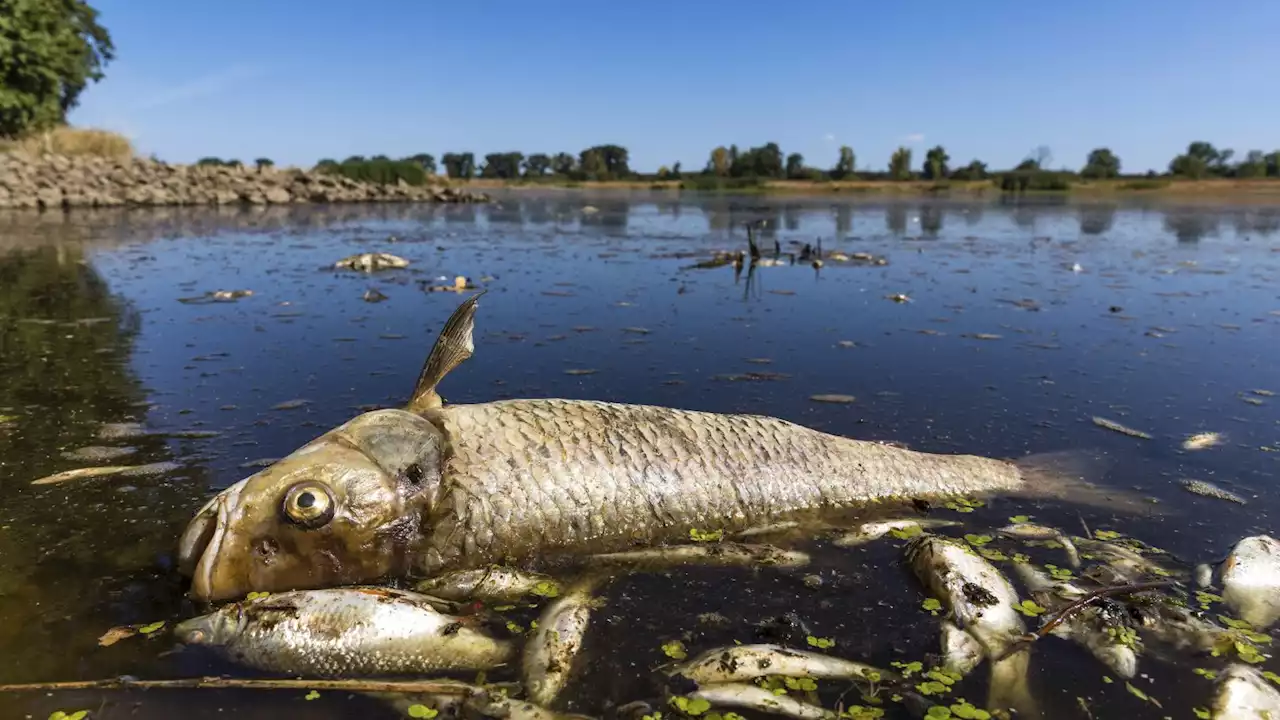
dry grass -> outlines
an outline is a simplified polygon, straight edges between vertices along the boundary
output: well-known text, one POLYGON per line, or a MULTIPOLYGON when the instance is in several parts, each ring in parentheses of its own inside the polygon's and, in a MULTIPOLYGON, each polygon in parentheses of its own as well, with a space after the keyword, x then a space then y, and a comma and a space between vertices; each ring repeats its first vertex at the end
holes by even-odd
POLYGON ((64 126, 11 141, 0 141, 0 151, 18 151, 38 154, 47 152, 68 156, 91 156, 115 159, 127 159, 134 156, 134 149, 129 139, 120 134, 105 130, 64 126))

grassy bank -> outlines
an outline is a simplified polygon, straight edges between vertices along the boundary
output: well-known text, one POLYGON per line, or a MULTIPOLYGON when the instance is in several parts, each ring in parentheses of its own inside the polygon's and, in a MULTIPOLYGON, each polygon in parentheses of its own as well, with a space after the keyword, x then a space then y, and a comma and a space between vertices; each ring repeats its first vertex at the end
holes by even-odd
MULTIPOLYGON (((695 190, 751 193, 817 195, 824 194, 876 194, 902 196, 946 195, 1000 195, 1001 187, 993 180, 936 182, 928 181, 853 180, 831 181, 789 180, 763 180, 756 182, 727 182, 720 184, 701 182, 693 177, 682 180, 571 181, 562 179, 530 180, 475 179, 460 183, 471 187, 524 189, 551 188, 659 190, 666 191, 695 190)), ((1122 178, 1103 180, 1074 180, 1068 188, 1059 190, 1027 190, 1027 194, 1115 195, 1236 196, 1280 198, 1280 178, 1237 179, 1230 178, 1187 179, 1167 177, 1150 178, 1122 178)))

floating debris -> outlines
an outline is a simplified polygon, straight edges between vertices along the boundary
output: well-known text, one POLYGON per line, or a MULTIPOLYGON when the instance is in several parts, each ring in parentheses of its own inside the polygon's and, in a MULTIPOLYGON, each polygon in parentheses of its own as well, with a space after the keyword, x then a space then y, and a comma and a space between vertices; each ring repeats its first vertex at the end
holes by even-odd
POLYGON ((244 297, 248 297, 253 295, 253 291, 249 290, 219 290, 215 291, 211 291, 199 296, 178 298, 178 301, 187 304, 200 304, 218 302, 233 302, 244 297))
POLYGON ((279 461, 281 458, 259 458, 242 463, 238 466, 242 469, 249 469, 269 467, 279 461))
POLYGON ((775 381, 789 378, 792 375, 786 373, 763 371, 750 371, 743 373, 733 373, 719 374, 711 376, 711 380, 726 381, 775 381))
POLYGON ((115 475, 134 477, 164 474, 180 467, 179 463, 169 462, 159 462, 141 465, 119 466, 105 466, 73 469, 41 478, 31 482, 32 485, 47 485, 58 484, 75 480, 89 479, 115 475))
POLYGON ((816 394, 810 396, 809 399, 814 402, 836 404, 848 404, 856 401, 856 397, 851 395, 843 394, 816 394))
POLYGON ((897 293, 884 296, 884 297, 897 303, 908 303, 913 301, 907 294, 897 293))
POLYGON ((1183 488, 1191 493, 1211 498, 1223 500, 1243 505, 1247 504, 1246 499, 1206 481, 1195 479, 1184 479, 1179 482, 1183 488))
POLYGON ((137 448, 124 446, 117 447, 111 446, 87 446, 63 453, 62 457, 68 460, 80 462, 105 462, 129 455, 137 452, 137 448))
POLYGON ((1204 432, 1195 434, 1187 437, 1182 444, 1183 449, 1189 451, 1195 451, 1207 449, 1219 445, 1222 441, 1222 434, 1215 432, 1204 432))
POLYGON ((368 288, 361 297, 365 302, 376 303, 389 299, 387 295, 375 288, 368 288))
POLYGON ((138 438, 150 434, 143 424, 135 422, 122 422, 118 423, 105 423, 98 429, 97 439, 107 441, 138 438))
POLYGON ((984 333, 966 333, 961 335, 963 337, 980 340, 991 341, 1003 339, 1003 336, 998 334, 984 333))
POLYGON ((1132 428, 1111 420, 1094 415, 1091 419, 1094 424, 1102 428, 1133 437, 1143 439, 1154 439, 1151 434, 1132 428))
POLYGON ((649 548, 588 556, 591 563, 607 565, 630 565, 638 568, 653 569, 679 566, 688 564, 706 566, 734 566, 743 567, 760 566, 799 567, 809 564, 809 554, 797 551, 789 551, 770 545, 729 542, 707 542, 700 544, 649 548))
POLYGON ((957 521, 922 518, 918 519, 898 519, 868 522, 851 531, 846 532, 833 539, 833 545, 840 547, 855 547, 874 541, 892 533, 897 537, 904 539, 922 534, 925 529, 955 526, 962 524, 957 521))
POLYGON ((463 276, 456 276, 452 285, 442 285, 426 286, 426 291, 431 292, 463 292, 461 291, 476 289, 476 286, 467 278, 463 276))
POLYGON ((364 253, 347 257, 338 261, 333 265, 333 269, 349 269, 368 273, 388 269, 398 269, 407 267, 410 263, 407 259, 392 254, 378 252, 380 253, 364 253))
POLYGON ((473 600, 489 603, 511 603, 530 596, 555 597, 561 594, 563 588, 560 583, 551 576, 498 566, 457 571, 424 580, 416 585, 416 590, 432 596, 455 601, 473 600))
POLYGON ((578 376, 582 376, 595 374, 599 370, 592 368, 571 368, 563 371, 565 375, 578 376))
POLYGON ((310 401, 305 399, 294 399, 281 402, 271 407, 270 410, 290 410, 302 408, 310 403, 310 401))
POLYGON ((110 629, 98 638, 98 645, 102 647, 108 647, 120 641, 134 636, 138 634, 138 629, 132 626, 118 626, 110 629))

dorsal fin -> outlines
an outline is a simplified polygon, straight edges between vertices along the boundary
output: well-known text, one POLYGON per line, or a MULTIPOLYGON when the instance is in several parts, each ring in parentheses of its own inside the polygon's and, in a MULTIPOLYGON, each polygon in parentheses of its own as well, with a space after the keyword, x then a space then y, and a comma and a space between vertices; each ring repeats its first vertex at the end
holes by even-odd
POLYGON ((473 338, 474 320, 478 299, 487 291, 483 290, 464 301, 452 314, 440 332, 419 376, 416 386, 406 408, 412 412, 442 407, 442 401, 436 389, 445 376, 473 354, 474 348, 473 338))

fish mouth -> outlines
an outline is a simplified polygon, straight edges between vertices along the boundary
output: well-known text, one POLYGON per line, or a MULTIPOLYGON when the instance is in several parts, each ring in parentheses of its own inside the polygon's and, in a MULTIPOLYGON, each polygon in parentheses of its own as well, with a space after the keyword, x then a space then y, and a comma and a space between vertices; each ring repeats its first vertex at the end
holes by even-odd
POLYGON ((219 587, 217 583, 222 550, 228 531, 232 511, 237 505, 243 486, 243 481, 222 491, 205 505, 188 526, 181 539, 179 549, 179 570, 191 578, 190 596, 197 600, 213 602, 236 594, 219 587))

